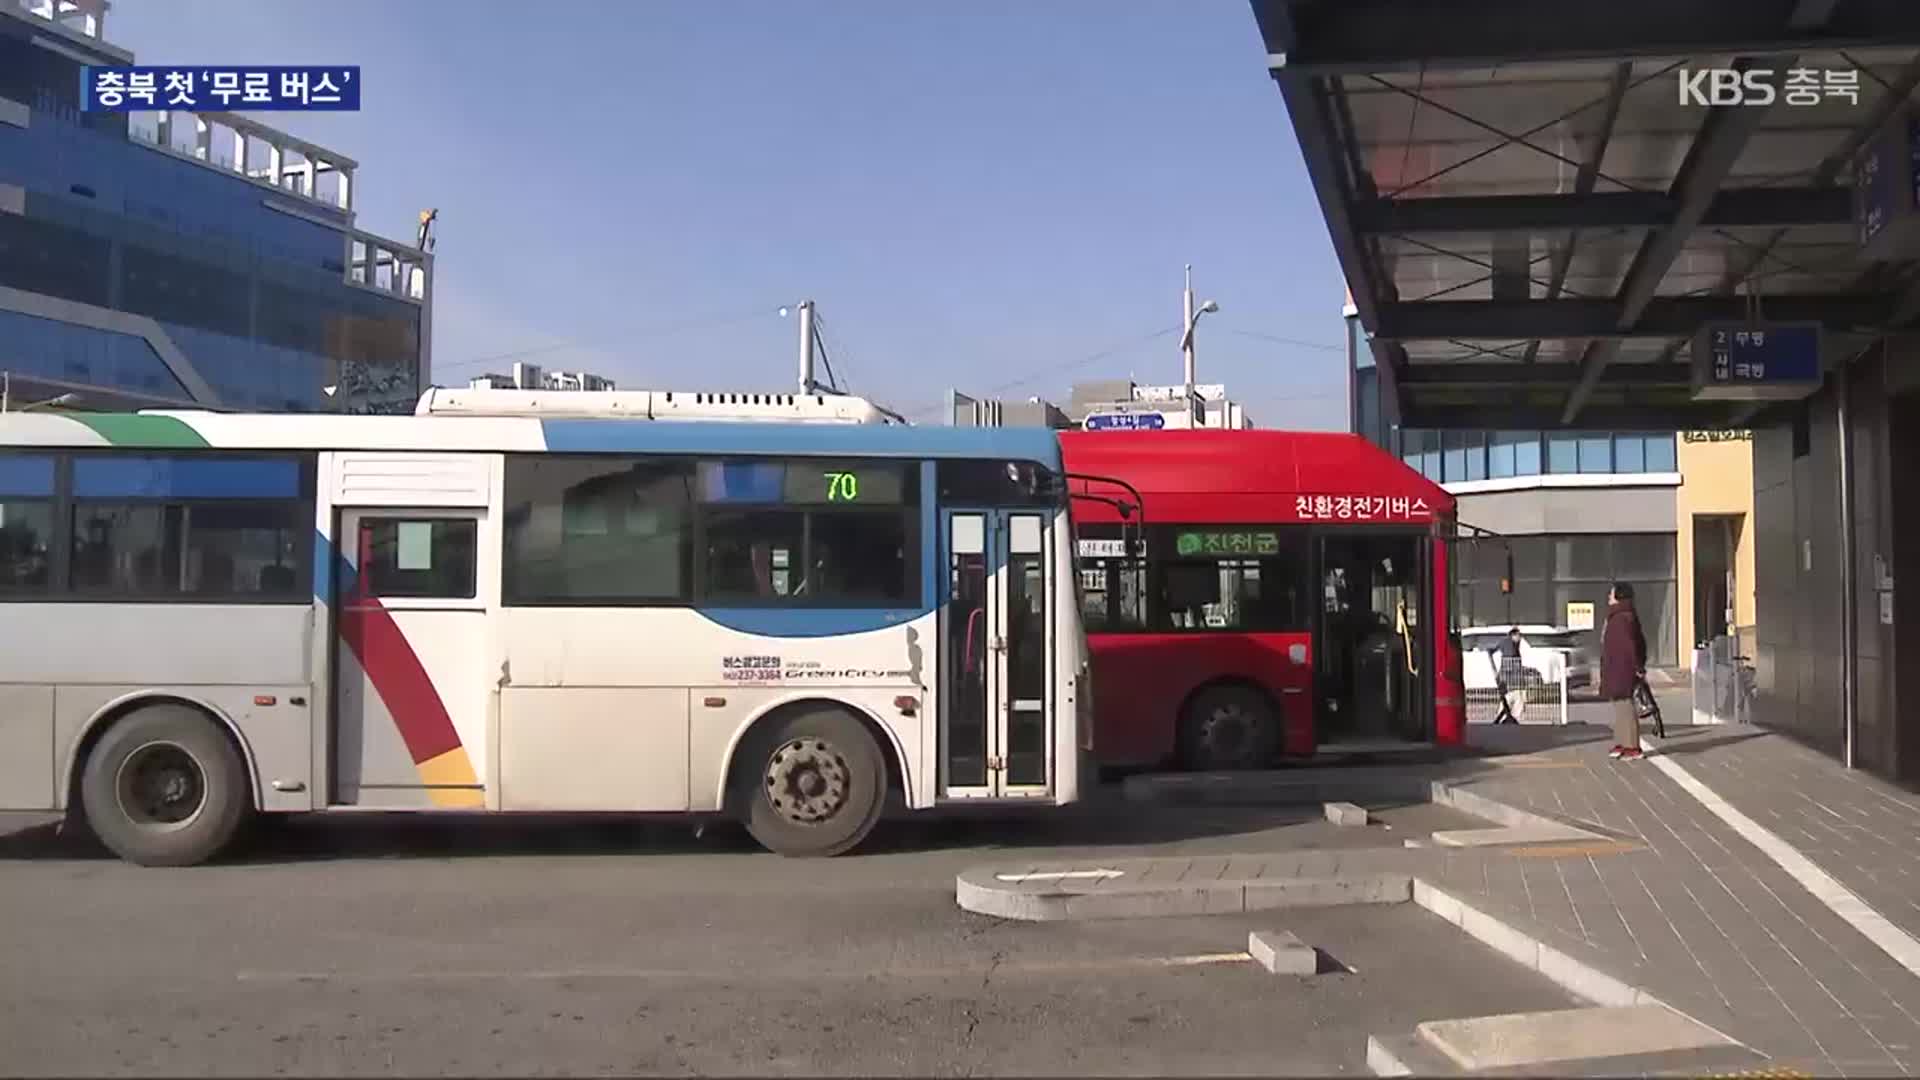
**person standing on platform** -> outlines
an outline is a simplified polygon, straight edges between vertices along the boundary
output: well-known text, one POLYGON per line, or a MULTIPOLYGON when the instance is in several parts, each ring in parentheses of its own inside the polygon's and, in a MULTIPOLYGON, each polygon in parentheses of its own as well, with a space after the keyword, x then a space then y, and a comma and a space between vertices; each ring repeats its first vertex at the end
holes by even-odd
POLYGON ((1601 696, 1610 702, 1614 711, 1615 743, 1610 752, 1611 757, 1622 760, 1637 760, 1643 756, 1639 728, 1639 717, 1634 695, 1635 688, 1645 677, 1647 661, 1647 644, 1633 603, 1634 591, 1630 583, 1616 582, 1610 591, 1608 611, 1602 638, 1601 696))

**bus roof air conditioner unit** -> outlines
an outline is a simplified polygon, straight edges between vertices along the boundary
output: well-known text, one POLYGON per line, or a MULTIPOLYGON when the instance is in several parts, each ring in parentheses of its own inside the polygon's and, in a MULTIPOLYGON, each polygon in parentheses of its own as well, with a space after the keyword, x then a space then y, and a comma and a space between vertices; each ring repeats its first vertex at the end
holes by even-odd
POLYGON ((414 412, 420 416, 455 416, 585 418, 619 418, 676 421, 737 421, 877 424, 905 423, 900 417, 861 397, 831 394, 648 391, 644 390, 566 391, 434 387, 422 394, 414 412))

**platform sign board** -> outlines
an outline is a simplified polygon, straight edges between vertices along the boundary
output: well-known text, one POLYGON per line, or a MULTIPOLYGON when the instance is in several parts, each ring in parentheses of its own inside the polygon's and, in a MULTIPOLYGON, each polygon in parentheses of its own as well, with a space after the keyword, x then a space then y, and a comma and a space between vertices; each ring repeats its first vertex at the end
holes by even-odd
POLYGON ((1920 164, 1920 120, 1904 109, 1896 114, 1862 147, 1854 159, 1853 222, 1861 254, 1870 260, 1879 261, 1911 257, 1920 250, 1920 164))
POLYGON ((1802 399, 1818 389, 1822 380, 1820 324, 1810 322, 1792 323, 1753 321, 1705 323, 1694 336, 1692 352, 1692 398, 1704 401, 1772 401, 1802 399))
POLYGON ((1083 425, 1085 430, 1092 431, 1148 430, 1160 430, 1166 426, 1165 414, 1158 412, 1120 412, 1116 413, 1094 413, 1087 416, 1083 425))

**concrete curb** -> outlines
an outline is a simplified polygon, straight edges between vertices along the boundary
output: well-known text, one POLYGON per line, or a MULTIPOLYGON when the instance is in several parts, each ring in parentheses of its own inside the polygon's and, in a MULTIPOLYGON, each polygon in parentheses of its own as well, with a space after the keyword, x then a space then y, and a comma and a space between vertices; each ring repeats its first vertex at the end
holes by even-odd
POLYGON ((1418 1076, 1431 1077, 1460 1075, 1461 1071, 1447 1058, 1411 1035, 1388 1037, 1369 1035, 1366 1052, 1366 1065, 1374 1075, 1384 1077, 1418 1076))
POLYGON ((1316 878, 1152 884, 1084 884, 1052 881, 1037 885, 999 882, 994 868, 972 868, 956 878, 956 901, 964 911, 1014 920, 1035 922, 1225 914, 1286 908, 1409 902, 1414 881, 1408 873, 1365 873, 1316 878))
POLYGON ((1382 775, 1366 776, 1367 769, 1348 776, 1296 776, 1285 772, 1213 773, 1135 776, 1123 781, 1122 794, 1128 802, 1176 805, 1307 805, 1336 801, 1430 801, 1432 781, 1425 777, 1381 769, 1382 775))
POLYGON ((1431 782, 1429 801, 1510 828, 1537 834, 1551 834, 1558 837, 1571 838, 1568 833, 1596 841, 1610 838, 1566 822, 1504 803, 1448 782, 1436 780, 1431 782))
POLYGON ((1480 910, 1422 879, 1413 881, 1413 902, 1456 926, 1489 947, 1549 979, 1567 991, 1594 1004, 1611 1006, 1666 1005, 1648 992, 1628 984, 1538 941, 1510 924, 1480 910))
MULTIPOLYGON (((1507 804, 1467 789, 1462 783, 1405 772, 1381 770, 1374 776, 1362 770, 1342 777, 1324 774, 1303 777, 1271 772, 1156 775, 1129 778, 1123 785, 1123 796, 1128 802, 1180 805, 1298 805, 1399 801, 1417 801, 1444 806, 1504 827, 1526 830, 1533 836, 1602 841, 1612 838, 1574 824, 1507 804)), ((1514 843, 1537 842, 1515 838, 1514 843)))

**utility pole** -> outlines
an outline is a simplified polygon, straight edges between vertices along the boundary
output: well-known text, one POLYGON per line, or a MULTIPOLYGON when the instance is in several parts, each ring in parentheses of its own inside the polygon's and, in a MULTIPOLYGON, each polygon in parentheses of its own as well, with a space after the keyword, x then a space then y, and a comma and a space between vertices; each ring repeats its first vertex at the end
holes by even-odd
POLYGON ((1219 311, 1219 305, 1211 299, 1196 307, 1191 282, 1191 265, 1187 263, 1183 296, 1183 331, 1182 341, 1184 392, 1192 428, 1204 426, 1205 410, 1196 388, 1195 331, 1198 320, 1202 315, 1219 311))
POLYGON ((0 372, 0 415, 6 414, 10 405, 10 372, 0 372))
POLYGON ((800 391, 803 395, 815 393, 817 384, 815 378, 814 303, 809 299, 798 303, 798 323, 800 339, 799 381, 800 391))
POLYGON ((1185 266, 1185 282, 1182 295, 1183 303, 1182 323, 1183 327, 1182 347, 1184 391, 1190 407, 1195 395, 1196 371, 1194 336, 1195 313, 1194 308, 1194 294, 1191 287, 1191 263, 1185 266))

